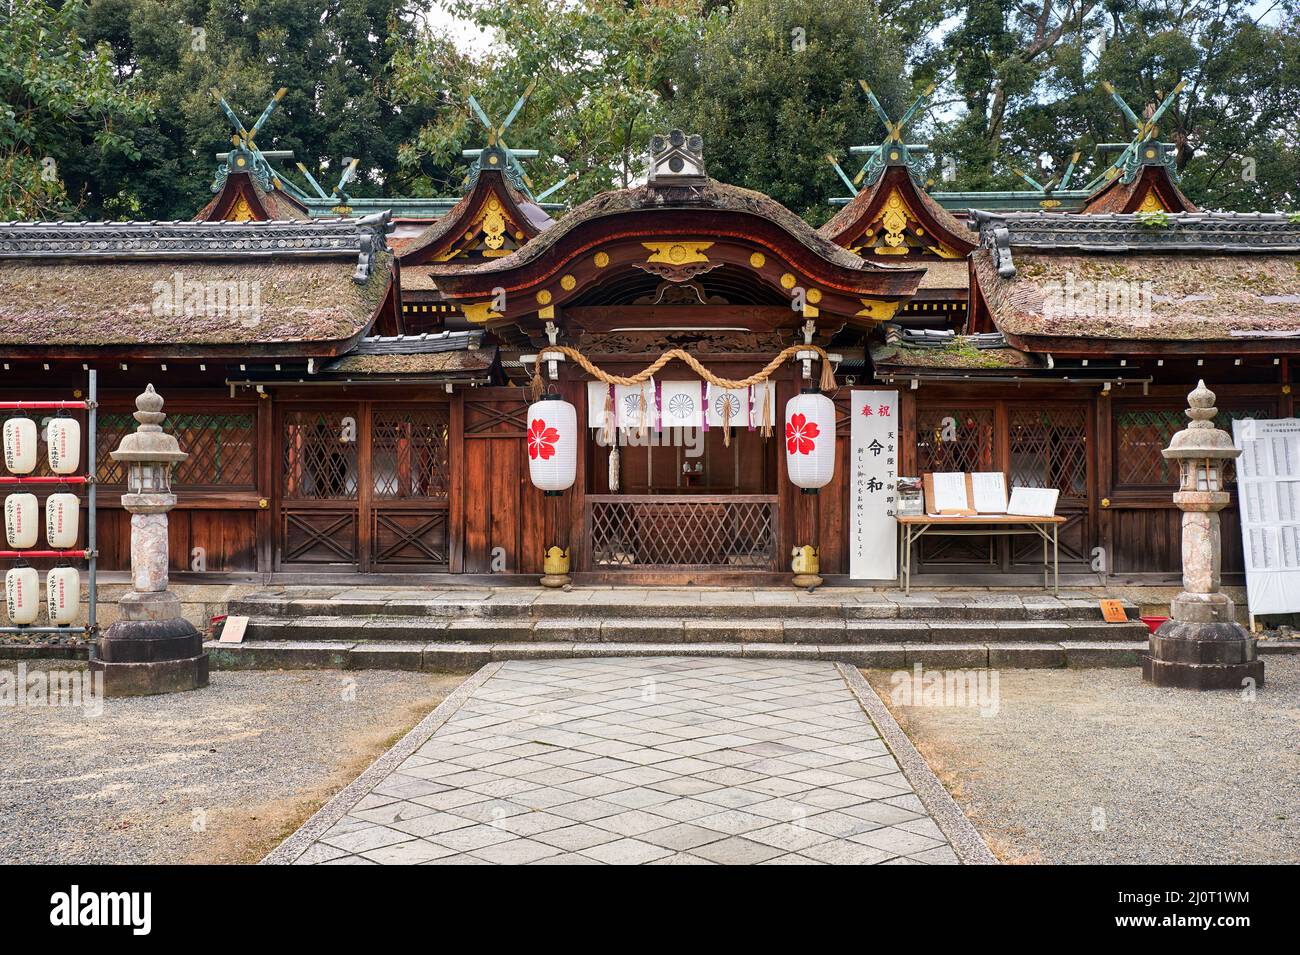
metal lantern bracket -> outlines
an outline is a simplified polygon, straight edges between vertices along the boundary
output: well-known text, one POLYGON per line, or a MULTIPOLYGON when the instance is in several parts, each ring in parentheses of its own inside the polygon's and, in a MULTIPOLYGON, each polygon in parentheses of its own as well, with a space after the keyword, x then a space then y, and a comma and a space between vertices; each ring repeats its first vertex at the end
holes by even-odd
POLYGON ((528 354, 520 356, 520 362, 526 367, 534 365, 539 360, 547 362, 548 377, 553 381, 558 381, 558 363, 568 360, 564 353, 556 351, 543 351, 540 355, 528 354))
POLYGON ((85 560, 87 564, 87 623, 83 626, 56 626, 8 625, 0 626, 0 633, 85 634, 90 656, 94 657, 94 643, 97 632, 96 527, 96 485, 94 473, 97 456, 97 372, 91 369, 88 373, 87 398, 83 400, 38 401, 14 401, 0 402, 0 410, 22 411, 37 410, 52 410, 63 414, 72 409, 87 410, 86 446, 87 451, 83 474, 43 476, 19 475, 0 475, 0 486, 21 485, 81 485, 87 488, 86 548, 82 549, 46 549, 0 550, 0 558, 25 563, 28 559, 85 560))

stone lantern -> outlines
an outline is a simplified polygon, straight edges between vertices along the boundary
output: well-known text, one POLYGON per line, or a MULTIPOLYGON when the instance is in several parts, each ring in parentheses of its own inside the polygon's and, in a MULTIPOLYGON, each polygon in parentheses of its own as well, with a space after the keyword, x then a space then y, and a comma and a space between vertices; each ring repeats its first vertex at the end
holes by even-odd
POLYGON ((138 430, 125 436, 110 457, 127 465, 127 491, 120 500, 131 516, 131 561, 132 589, 119 600, 120 619, 109 627, 99 640, 97 657, 90 665, 104 674, 104 693, 109 696, 147 695, 194 689, 208 684, 208 657, 202 646, 202 636, 181 614, 180 598, 168 591, 168 513, 177 502, 170 486, 171 467, 187 458, 175 438, 161 430, 163 401, 150 384, 136 399, 138 430))
POLYGON ((1204 689, 1241 688, 1252 680, 1255 686, 1263 685, 1263 661, 1257 658, 1255 639, 1235 620, 1233 601, 1220 591, 1221 537, 1219 512, 1230 502, 1224 479, 1225 464, 1241 454, 1227 433, 1215 427, 1215 396, 1201 380, 1189 396, 1188 427, 1174 435, 1168 448, 1162 452, 1166 459, 1178 461, 1181 481, 1173 499, 1182 512, 1182 555, 1184 591, 1171 602, 1171 618, 1151 636, 1149 654, 1143 658, 1143 679, 1156 685, 1204 689))

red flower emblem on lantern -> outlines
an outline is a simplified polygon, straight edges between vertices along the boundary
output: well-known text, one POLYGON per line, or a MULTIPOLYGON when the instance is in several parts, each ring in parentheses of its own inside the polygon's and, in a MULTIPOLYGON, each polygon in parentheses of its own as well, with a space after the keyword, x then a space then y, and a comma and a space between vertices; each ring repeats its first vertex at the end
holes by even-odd
POLYGON ((815 440, 820 434, 819 426, 814 422, 808 422, 804 414, 793 414, 786 426, 786 433, 787 447, 790 454, 810 454, 814 450, 815 440))
POLYGON ((544 419, 533 419, 527 435, 529 458, 547 460, 556 454, 556 445, 560 437, 559 432, 553 427, 548 427, 544 419))

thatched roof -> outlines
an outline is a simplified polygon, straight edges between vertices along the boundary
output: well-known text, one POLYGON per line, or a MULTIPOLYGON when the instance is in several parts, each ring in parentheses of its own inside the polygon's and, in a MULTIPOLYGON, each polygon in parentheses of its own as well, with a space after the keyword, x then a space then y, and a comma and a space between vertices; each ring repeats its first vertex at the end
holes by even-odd
POLYGON ((421 375, 477 372, 486 374, 495 362, 497 351, 494 347, 470 350, 424 354, 349 354, 335 360, 325 367, 324 371, 333 374, 368 375, 421 375))
POLYGON ((244 222, 0 222, 0 346, 53 349, 117 347, 155 352, 163 348, 301 345, 312 343, 311 353, 330 353, 364 333, 389 290, 392 260, 384 245, 387 213, 362 219, 244 222))
POLYGON ((943 345, 918 347, 899 343, 877 343, 870 346, 870 354, 874 365, 879 368, 975 370, 1040 369, 1045 365, 1033 356, 1012 347, 990 348, 977 348, 968 337, 958 336, 943 345))
POLYGON ((0 259, 0 346, 197 345, 335 342, 362 335, 387 290, 391 263, 389 255, 381 254, 365 283, 354 282, 355 258, 174 260, 142 259, 72 260, 0 259))
POLYGON ((1227 254, 1207 252, 1079 253, 1014 250, 1015 274, 1010 278, 1000 275, 988 248, 973 253, 977 281, 998 329, 1008 336, 1167 341, 1210 341, 1269 336, 1300 336, 1300 253, 1227 254))
POLYGON ((794 212, 762 193, 709 179, 698 191, 689 203, 666 202, 648 185, 602 193, 575 208, 555 224, 509 256, 467 266, 451 263, 432 267, 433 282, 440 273, 469 274, 487 274, 509 271, 538 259, 568 234, 594 219, 632 212, 648 212, 678 208, 744 213, 773 222, 819 257, 842 268, 875 273, 893 272, 899 269, 867 262, 827 239, 794 212))

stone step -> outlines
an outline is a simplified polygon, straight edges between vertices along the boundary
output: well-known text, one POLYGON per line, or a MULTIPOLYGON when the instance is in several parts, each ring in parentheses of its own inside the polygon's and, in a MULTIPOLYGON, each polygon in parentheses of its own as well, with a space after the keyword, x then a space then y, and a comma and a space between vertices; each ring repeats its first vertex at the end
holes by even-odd
POLYGON ((864 619, 752 617, 687 619, 662 617, 600 619, 584 617, 508 618, 454 618, 375 615, 364 617, 255 617, 250 620, 245 640, 255 642, 274 640, 340 641, 459 642, 474 644, 529 643, 651 643, 674 644, 727 643, 830 644, 1058 642, 1064 640, 1108 642, 1142 640, 1148 635, 1145 626, 1135 621, 1114 624, 1080 620, 1037 620, 864 619))
POLYGON ((918 663, 927 668, 969 668, 1138 667, 1147 641, 1090 641, 1030 642, 1006 644, 958 643, 903 643, 878 645, 753 643, 679 643, 515 642, 492 644, 470 644, 457 642, 331 641, 297 641, 257 641, 232 646, 209 641, 205 646, 214 669, 378 669, 470 672, 491 661, 616 656, 655 656, 736 657, 827 660, 865 667, 889 668, 910 667, 918 663))
MULTIPOLYGON (((636 591, 620 597, 609 591, 546 592, 521 588, 516 591, 499 590, 473 597, 453 592, 356 594, 320 597, 273 594, 259 594, 230 602, 229 613, 256 617, 407 617, 452 619, 531 620, 590 618, 598 621, 659 619, 712 620, 745 617, 811 620, 943 620, 964 621, 1069 620, 1101 622, 1098 599, 1090 597, 967 595, 963 596, 905 595, 893 592, 853 595, 826 588, 815 594, 767 590, 726 592, 636 591)), ((1138 606, 1125 602, 1128 619, 1137 620, 1138 606)))

